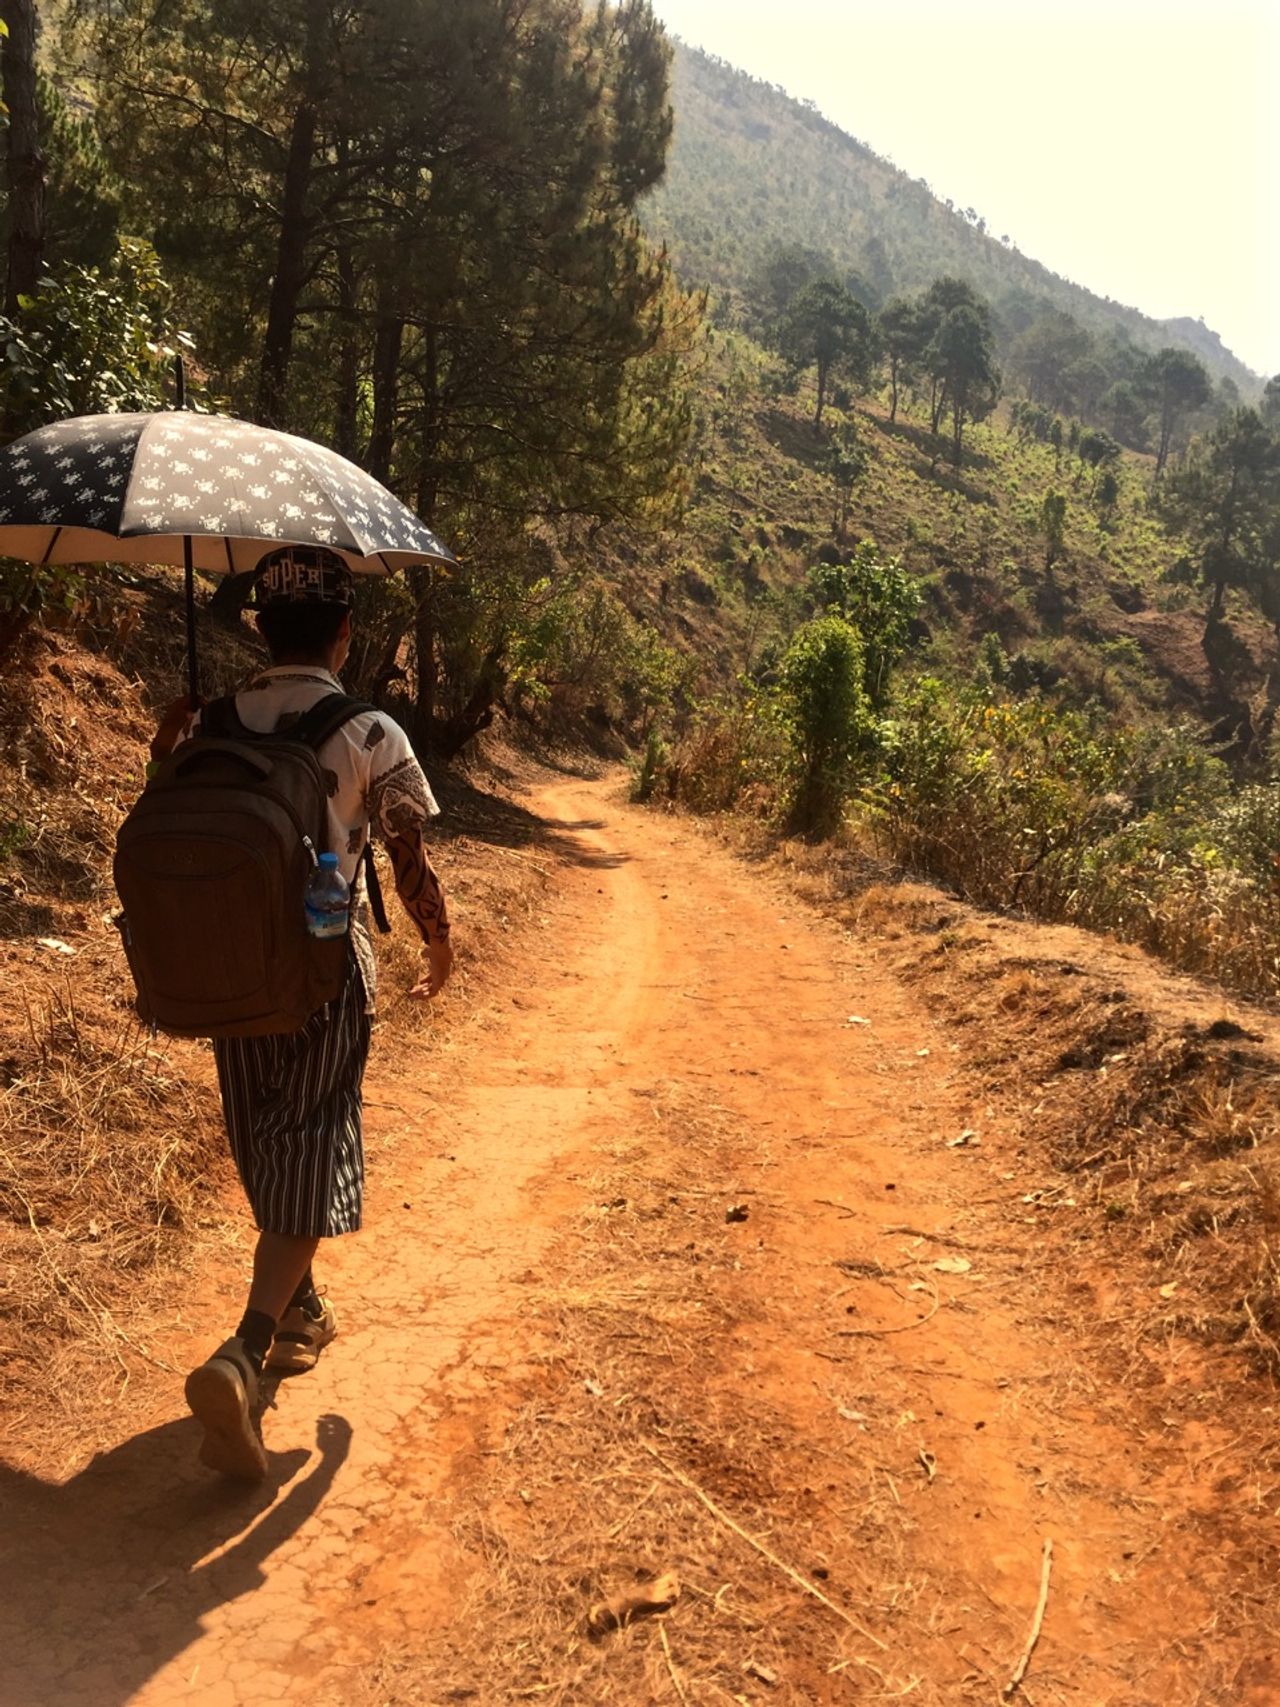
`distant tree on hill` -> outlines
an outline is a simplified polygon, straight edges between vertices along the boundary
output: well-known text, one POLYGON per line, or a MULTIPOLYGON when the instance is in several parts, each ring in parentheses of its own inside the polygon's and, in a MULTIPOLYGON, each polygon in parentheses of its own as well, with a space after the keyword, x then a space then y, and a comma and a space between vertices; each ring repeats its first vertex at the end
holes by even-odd
POLYGON ((773 247, 749 276, 745 293, 756 327, 766 335, 775 334, 791 302, 809 285, 819 279, 837 280, 837 267, 828 253, 808 245, 792 243, 773 247))
POLYGON ((1201 583, 1213 592, 1206 619, 1211 623, 1221 617, 1228 587, 1240 587, 1251 595, 1271 621, 1280 626, 1280 443, 1268 429, 1257 410, 1245 407, 1217 425, 1192 454, 1185 467, 1171 474, 1161 498, 1162 514, 1187 537, 1201 583))
POLYGON ((1273 430, 1280 429, 1280 374, 1268 380, 1263 392, 1259 410, 1262 420, 1273 430))
POLYGON ((860 272, 854 270, 846 273, 842 281, 848 290, 873 316, 881 303, 880 295, 860 272))
POLYGON ((828 279, 818 279, 801 290, 789 305, 778 328, 778 347, 785 360, 798 372, 815 365, 817 370, 817 399, 813 424, 820 425, 831 378, 838 373, 862 388, 870 381, 875 349, 872 324, 865 308, 844 286, 828 279))
POLYGON ((860 272, 874 292, 878 302, 883 302, 893 289, 894 277, 885 244, 879 236, 874 234, 868 238, 863 246, 860 262, 860 272))
POLYGON ((917 374, 930 333, 928 325, 917 301, 903 297, 894 297, 882 307, 877 318, 877 331, 888 365, 891 390, 891 422, 895 422, 901 387, 911 382, 917 374))
POLYGON ((1054 451, 1055 457, 1055 472, 1060 471, 1064 444, 1064 429, 1061 417, 1055 415, 1050 423, 1047 438, 1054 451))
POLYGON ((1104 519, 1109 516, 1120 496, 1120 485, 1118 477, 1114 469, 1107 466, 1095 484, 1094 499, 1100 511, 1104 512, 1104 519))
POLYGON ((1093 490, 1096 491, 1100 471, 1111 467, 1119 461, 1122 453, 1120 444, 1102 429, 1091 429, 1081 434, 1076 448, 1081 465, 1086 464, 1094 470, 1093 490))
POLYGON ((1039 316, 1014 342, 1009 359, 1014 372, 1022 379, 1032 400, 1055 410, 1067 408, 1075 399, 1069 376, 1073 368, 1088 357, 1092 342, 1089 333, 1069 314, 1058 309, 1039 316))
POLYGON ((835 489, 835 512, 833 520, 833 531, 837 540, 844 542, 854 487, 865 477, 870 461, 855 420, 846 420, 836 427, 826 453, 826 465, 835 489))
POLYGON ((1102 362, 1091 355, 1087 355, 1069 365, 1063 377, 1068 398, 1075 408, 1084 416, 1095 420, 1100 400, 1110 384, 1110 374, 1102 362))
POLYGON ((1164 473, 1174 435, 1190 414, 1208 402, 1211 395, 1211 385, 1207 371, 1199 359, 1184 349, 1168 346, 1149 359, 1143 371, 1142 379, 1158 414, 1159 430, 1155 472, 1155 480, 1159 481, 1164 473))
POLYGON ((1041 506, 1039 517, 1040 530, 1046 542, 1045 559, 1045 570, 1050 570, 1060 555, 1064 544, 1067 507, 1066 495, 1051 490, 1046 495, 1041 506))
POLYGON ((1220 419, 1232 414, 1244 405, 1239 386, 1229 375, 1222 375, 1213 390, 1211 406, 1216 416, 1220 419))
POLYGON ((970 309, 983 329, 987 342, 991 343, 991 326, 989 306, 966 280, 943 274, 917 299, 924 344, 923 368, 930 380, 930 423, 932 433, 938 435, 948 402, 944 375, 940 364, 938 338, 947 315, 958 308, 970 309))
POLYGON ((1149 407, 1138 387, 1127 378, 1112 383, 1099 400, 1098 412, 1102 420, 1122 443, 1137 451, 1149 448, 1145 424, 1149 407))
POLYGON ((994 348, 987 314, 970 304, 962 303, 946 312, 929 344, 927 359, 937 383, 936 393, 943 411, 951 414, 952 462, 960 467, 963 431, 966 424, 986 418, 999 398, 1000 375, 995 363, 994 348))

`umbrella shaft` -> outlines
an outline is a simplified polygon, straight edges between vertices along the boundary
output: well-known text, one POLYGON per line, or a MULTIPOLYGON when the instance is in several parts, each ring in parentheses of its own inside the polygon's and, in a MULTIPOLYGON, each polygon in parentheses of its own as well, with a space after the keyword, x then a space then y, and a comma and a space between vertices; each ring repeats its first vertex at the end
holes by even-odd
POLYGON ((200 704, 196 640, 196 625, 194 574, 192 540, 189 534, 184 539, 184 571, 186 618, 188 698, 193 709, 200 704))

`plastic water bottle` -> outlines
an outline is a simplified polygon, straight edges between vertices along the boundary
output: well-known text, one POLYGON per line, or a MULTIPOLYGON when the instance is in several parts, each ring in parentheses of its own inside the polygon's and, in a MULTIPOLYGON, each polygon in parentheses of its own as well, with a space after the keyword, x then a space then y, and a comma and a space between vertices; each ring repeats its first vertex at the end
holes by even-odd
POLYGON ((330 851, 321 854, 308 882, 305 894, 306 926, 311 936, 322 939, 343 936, 348 932, 351 895, 349 885, 339 869, 338 856, 330 851))

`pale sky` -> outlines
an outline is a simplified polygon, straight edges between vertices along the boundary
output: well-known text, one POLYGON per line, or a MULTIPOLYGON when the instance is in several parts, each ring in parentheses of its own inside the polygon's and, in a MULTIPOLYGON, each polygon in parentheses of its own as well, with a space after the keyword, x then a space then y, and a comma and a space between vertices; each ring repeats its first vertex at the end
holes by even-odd
POLYGON ((973 206, 996 237, 1007 233, 1023 252, 1083 285, 1158 317, 1201 316, 1242 360, 1264 376, 1280 371, 1280 0, 819 0, 652 0, 668 31, 817 106, 829 119, 961 208, 973 206))

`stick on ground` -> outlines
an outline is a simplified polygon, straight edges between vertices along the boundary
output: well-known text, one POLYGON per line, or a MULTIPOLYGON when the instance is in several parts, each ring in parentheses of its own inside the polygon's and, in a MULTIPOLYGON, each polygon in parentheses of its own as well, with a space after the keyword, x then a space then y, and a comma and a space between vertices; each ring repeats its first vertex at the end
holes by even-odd
POLYGON ((807 1579, 778 1557, 745 1530, 680 1469, 666 1460, 652 1445, 646 1442, 643 1447, 677 1482, 695 1496, 715 1517, 803 1590, 815 1598, 858 1634, 884 1653, 888 1651, 887 1644, 869 1632, 807 1579))
POLYGON ((677 1694, 681 1702, 688 1707, 689 1700, 675 1667, 664 1625, 659 1624, 659 1630, 660 1638, 667 1667, 677 1694))
POLYGON ((1039 1596, 1027 1642, 1011 1678, 1002 1691, 1003 1698, 1009 1699, 1019 1687, 1027 1671, 1032 1654, 1040 1635, 1048 1599, 1053 1547, 1051 1538, 1046 1537, 1043 1544, 1042 1569, 1039 1596))
POLYGON ((912 1322, 881 1328, 860 1328, 836 1330, 836 1337, 882 1337, 912 1330, 920 1327, 931 1321, 940 1309, 940 1297, 936 1288, 932 1288, 932 1299, 930 1308, 925 1315, 912 1322))

